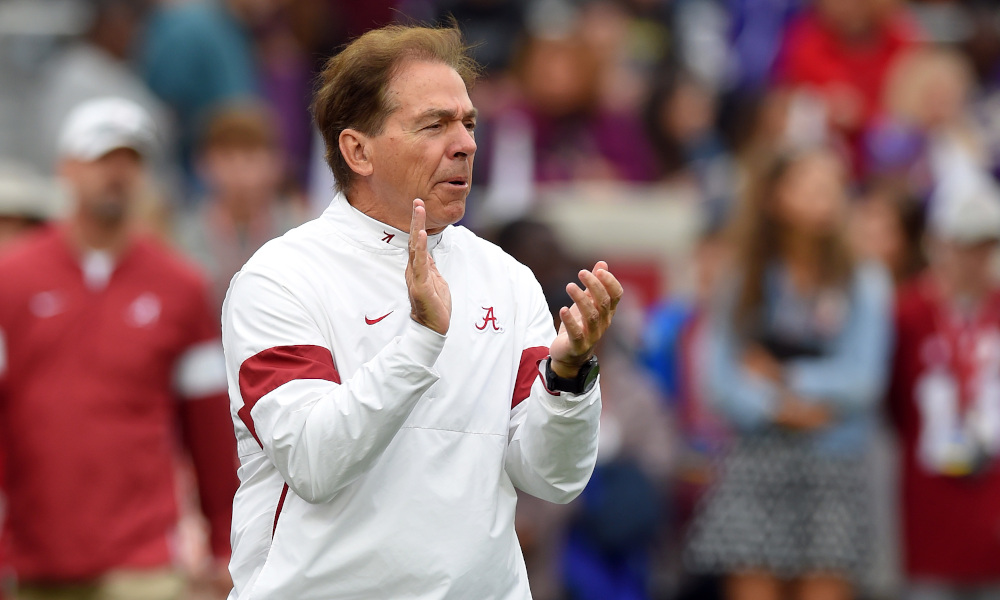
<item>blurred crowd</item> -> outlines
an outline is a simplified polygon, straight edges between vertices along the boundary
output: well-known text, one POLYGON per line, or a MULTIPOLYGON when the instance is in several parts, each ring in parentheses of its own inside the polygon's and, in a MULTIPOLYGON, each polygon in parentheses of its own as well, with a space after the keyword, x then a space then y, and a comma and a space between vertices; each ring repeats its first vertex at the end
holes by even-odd
MULTIPOLYGON (((1000 598, 1000 245, 1000 5, 989 0, 89 0, 0 0, 0 278, 62 268, 50 232, 62 231, 85 250, 74 276, 96 295, 123 276, 162 280, 174 291, 196 278, 164 258, 142 276, 126 270, 123 231, 138 232, 166 254, 181 253, 203 274, 204 302, 187 313, 193 329, 218 312, 231 277, 261 245, 319 213, 332 198, 333 182, 308 110, 315 74, 346 40, 390 21, 459 24, 484 72, 470 96, 479 111, 475 179, 464 223, 534 270, 558 319, 566 282, 595 259, 566 238, 574 204, 551 205, 550 190, 607 188, 631 205, 666 198, 694 213, 681 273, 650 274, 636 261, 632 286, 655 280, 654 294, 631 294, 600 350, 604 403, 599 464, 584 495, 566 507, 522 497, 517 525, 535 599, 551 600, 908 598, 916 600, 1000 598)), ((198 436, 221 435, 187 403, 179 418, 181 436, 164 433, 180 498, 162 510, 184 517, 166 555, 193 580, 189 597, 225 597, 218 497, 231 488, 198 436)), ((24 330, 12 288, 0 293, 0 426, 9 509, 56 510, 31 479, 49 477, 40 441, 13 431, 37 426, 14 394, 63 394, 78 382, 40 391, 24 373, 52 382, 68 372, 38 369, 15 343, 70 344, 84 329, 62 337, 24 330)), ((88 547, 60 539, 39 551, 45 535, 8 517, 0 559, 40 584, 15 598, 44 598, 47 582, 97 576, 78 561, 39 560, 88 547), (28 546, 34 562, 17 558, 28 546)), ((144 338, 108 340, 141 369, 152 369, 180 397, 207 400, 217 393, 211 376, 189 366, 212 333, 201 329, 138 362, 144 338)), ((67 300, 44 291, 25 301, 39 319, 63 312, 67 300)), ((160 318, 161 306, 141 297, 127 309, 140 326, 160 318)), ((159 567, 154 549, 124 565, 159 567)), ((164 291, 163 320, 171 314, 169 293, 164 291)))

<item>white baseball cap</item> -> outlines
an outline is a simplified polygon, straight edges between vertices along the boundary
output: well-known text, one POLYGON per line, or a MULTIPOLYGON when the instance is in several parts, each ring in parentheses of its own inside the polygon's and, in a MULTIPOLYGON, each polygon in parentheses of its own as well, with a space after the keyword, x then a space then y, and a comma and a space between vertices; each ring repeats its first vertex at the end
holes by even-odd
POLYGON ((133 101, 119 97, 104 97, 83 102, 72 110, 64 121, 58 144, 59 157, 93 161, 116 149, 123 148, 132 149, 146 157, 154 150, 156 143, 156 128, 148 112, 141 106, 133 101))
POLYGON ((1000 241, 1000 190, 994 180, 987 174, 979 172, 966 172, 959 175, 955 175, 943 181, 933 196, 929 222, 929 230, 939 238, 965 245, 970 245, 993 240, 1000 241))

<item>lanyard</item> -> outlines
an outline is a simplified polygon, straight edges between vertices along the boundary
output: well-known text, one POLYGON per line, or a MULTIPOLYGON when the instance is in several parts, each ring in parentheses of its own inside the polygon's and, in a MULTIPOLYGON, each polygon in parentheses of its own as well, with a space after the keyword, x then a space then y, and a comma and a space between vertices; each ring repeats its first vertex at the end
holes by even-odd
POLYGON ((974 391, 972 387, 979 372, 981 361, 977 354, 982 336, 991 331, 995 331, 1000 323, 1000 305, 997 294, 991 293, 976 307, 964 314, 954 309, 935 286, 932 290, 935 308, 933 315, 937 337, 944 345, 944 364, 955 379, 958 386, 957 408, 963 419, 974 403, 974 391))

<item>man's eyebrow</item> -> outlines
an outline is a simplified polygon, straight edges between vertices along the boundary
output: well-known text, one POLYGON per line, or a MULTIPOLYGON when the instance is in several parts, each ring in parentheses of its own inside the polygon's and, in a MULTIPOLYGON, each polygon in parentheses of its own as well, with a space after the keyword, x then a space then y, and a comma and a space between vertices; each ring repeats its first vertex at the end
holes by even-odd
MULTIPOLYGON (((459 118, 457 112, 451 109, 437 108, 432 108, 420 113, 417 117, 416 121, 422 121, 430 119, 447 119, 454 120, 459 118)), ((475 120, 478 116, 478 111, 475 107, 464 113, 461 120, 471 119, 475 120)))

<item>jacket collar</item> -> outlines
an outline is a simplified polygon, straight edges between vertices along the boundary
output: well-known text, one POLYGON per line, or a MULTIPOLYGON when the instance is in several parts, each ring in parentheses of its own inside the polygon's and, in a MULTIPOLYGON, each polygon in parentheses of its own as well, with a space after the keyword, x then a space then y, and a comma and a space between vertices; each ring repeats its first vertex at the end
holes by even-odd
MULTIPOLYGON (((371 217, 351 206, 342 193, 337 193, 330 205, 323 213, 323 218, 332 220, 341 231, 365 247, 381 250, 391 247, 400 248, 406 250, 408 246, 409 233, 390 226, 371 217)), ((432 250, 440 244, 448 228, 441 232, 428 237, 428 249, 432 250)))

